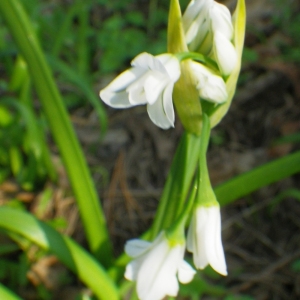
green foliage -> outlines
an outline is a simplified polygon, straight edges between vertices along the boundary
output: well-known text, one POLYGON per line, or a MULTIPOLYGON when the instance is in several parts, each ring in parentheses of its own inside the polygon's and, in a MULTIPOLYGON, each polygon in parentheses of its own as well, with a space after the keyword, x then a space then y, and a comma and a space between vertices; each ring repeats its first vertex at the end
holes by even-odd
POLYGON ((294 1, 277 0, 276 5, 280 10, 280 14, 273 15, 273 21, 276 26, 282 30, 284 34, 286 34, 287 39, 281 39, 278 41, 278 45, 281 51, 281 58, 286 61, 300 63, 300 54, 299 50, 300 46, 300 38, 299 34, 300 28, 300 17, 299 12, 296 6, 298 4, 294 1))

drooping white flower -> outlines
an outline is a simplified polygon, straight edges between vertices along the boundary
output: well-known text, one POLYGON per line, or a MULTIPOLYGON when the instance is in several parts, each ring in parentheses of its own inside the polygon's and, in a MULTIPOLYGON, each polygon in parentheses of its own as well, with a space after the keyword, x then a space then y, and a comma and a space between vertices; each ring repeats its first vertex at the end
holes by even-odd
POLYGON ((100 91, 100 96, 105 103, 110 106, 116 108, 126 108, 147 103, 147 109, 149 116, 153 123, 162 128, 167 129, 174 126, 175 117, 172 98, 174 83, 180 78, 180 64, 178 60, 174 55, 168 54, 164 54, 156 56, 146 53, 141 53, 131 63, 132 67, 121 74, 116 78, 106 87, 100 91))
POLYGON ((192 0, 188 6, 183 16, 183 25, 187 42, 190 50, 193 51, 197 51, 209 56, 216 60, 217 63, 222 74, 226 76, 232 72, 237 63, 237 54, 232 42, 234 30, 233 29, 232 21, 230 12, 227 7, 217 2, 210 0, 192 0))
POLYGON ((211 102, 219 104, 224 102, 228 99, 228 94, 226 89, 226 85, 222 77, 212 72, 212 70, 199 63, 192 61, 190 64, 193 71, 194 77, 196 80, 196 86, 199 92, 200 99, 201 98, 211 102))
POLYGON ((203 206, 199 205, 195 210, 192 217, 191 223, 188 230, 187 243, 187 250, 193 253, 193 258, 195 266, 199 269, 204 269, 209 264, 217 272, 223 275, 227 275, 227 269, 221 237, 221 222, 220 209, 219 205, 207 206, 203 206))
POLYGON ((175 297, 177 295, 179 287, 178 280, 182 283, 187 283, 191 281, 196 271, 187 263, 183 259, 185 248, 185 244, 177 244, 173 245, 167 238, 165 232, 161 232, 158 236, 152 243, 136 239, 128 241, 125 246, 125 252, 134 259, 127 265, 125 273, 125 278, 136 282, 137 293, 140 300, 162 300, 166 295, 175 297))

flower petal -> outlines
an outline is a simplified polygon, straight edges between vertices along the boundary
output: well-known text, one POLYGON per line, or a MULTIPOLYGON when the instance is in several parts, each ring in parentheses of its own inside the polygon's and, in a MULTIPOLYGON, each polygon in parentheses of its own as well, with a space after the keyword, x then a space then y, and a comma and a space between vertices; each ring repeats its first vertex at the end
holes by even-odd
POLYGON ((105 89, 100 91, 100 96, 104 103, 114 108, 126 108, 134 106, 129 102, 128 95, 126 91, 116 93, 105 89))
POLYGON ((199 63, 195 62, 191 62, 191 66, 197 81, 197 89, 199 90, 199 94, 201 98, 215 103, 222 103, 226 101, 228 96, 225 83, 222 77, 214 74, 211 70, 199 63))
POLYGON ((202 207, 198 207, 193 214, 191 223, 189 227, 188 234, 188 240, 187 249, 193 253, 193 260, 195 265, 197 269, 203 269, 207 266, 209 262, 207 256, 206 250, 205 239, 206 235, 205 226, 208 221, 207 216, 206 209, 202 207))
POLYGON ((129 280, 132 281, 138 280, 137 279, 137 278, 140 266, 142 262, 142 260, 140 259, 136 259, 127 264, 125 271, 124 277, 129 280))
POLYGON ((184 13, 182 18, 183 26, 184 30, 186 34, 186 40, 188 44, 202 31, 203 32, 202 24, 206 21, 207 17, 207 13, 209 8, 212 4, 214 2, 211 0, 198 0, 194 1, 191 1, 188 6, 184 13), (201 30, 198 29, 201 28, 201 30))
POLYGON ((125 245, 125 253, 131 257, 136 257, 142 255, 142 253, 146 251, 151 247, 152 243, 139 239, 134 239, 127 241, 125 245))
POLYGON ((175 117, 174 108, 173 106, 172 93, 174 85, 171 81, 166 87, 163 93, 163 105, 164 111, 168 120, 172 127, 174 127, 175 117))
POLYGON ((209 224, 207 228, 206 241, 206 252, 208 257, 209 263, 214 270, 223 275, 227 275, 227 270, 224 253, 223 247, 221 239, 221 223, 220 208, 217 206, 213 206, 208 209, 208 214, 209 224))
POLYGON ((180 282, 184 284, 190 282, 193 278, 196 273, 196 271, 185 261, 183 259, 179 266, 178 271, 178 278, 180 282))
POLYGON ((229 10, 226 6, 217 2, 214 2, 214 4, 211 8, 210 12, 211 24, 213 32, 219 31, 220 32, 230 41, 233 37, 233 28, 230 11, 229 10))
MULTIPOLYGON (((153 244, 150 250, 143 258, 143 262, 139 270, 137 281, 137 292, 140 299, 148 299, 146 298, 153 290, 157 290, 160 294, 160 285, 154 289, 153 285, 160 271, 161 266, 163 265, 165 260, 168 255, 169 250, 169 246, 166 239, 164 234, 160 234, 153 244)), ((153 298, 156 299, 161 299, 159 298, 153 298)))
POLYGON ((157 58, 152 55, 148 53, 145 52, 140 54, 131 62, 132 66, 140 68, 144 70, 145 71, 151 70, 155 70, 159 71, 163 73, 165 72, 165 69, 163 65, 157 58))
POLYGON ((144 89, 146 98, 148 103, 151 105, 160 97, 165 87, 167 82, 167 78, 161 76, 161 74, 156 74, 159 72, 149 72, 149 74, 146 79, 144 85, 144 89))
POLYGON ((174 124, 170 122, 164 111, 164 109, 163 98, 161 94, 160 96, 156 102, 151 105, 149 104, 148 103, 147 108, 148 114, 152 122, 159 127, 163 129, 167 129, 171 127, 174 127, 174 124))
POLYGON ((238 60, 237 54, 235 49, 233 45, 221 32, 217 31, 216 31, 214 35, 214 54, 219 67, 222 74, 224 75, 228 75, 232 72, 236 65, 238 60))
MULTIPOLYGON (((160 252, 161 257, 159 259, 156 252, 156 260, 155 264, 159 264, 159 272, 157 272, 151 276, 152 280, 147 281, 151 288, 148 291, 144 298, 140 293, 140 299, 151 300, 161 299, 167 295, 172 296, 176 296, 178 292, 179 288, 178 282, 176 277, 176 273, 178 268, 179 263, 182 259, 183 253, 181 244, 174 247, 170 247, 167 241, 164 241, 167 248, 167 252, 160 252)), ((148 279, 149 279, 149 272, 153 273, 152 272, 154 261, 151 265, 148 261, 148 256, 146 262, 145 260, 142 267, 141 267, 139 276, 145 271, 148 275, 148 279)), ((140 277, 137 279, 140 280, 140 277)), ((151 256, 153 255, 151 252, 151 256)))
POLYGON ((145 72, 146 71, 140 68, 131 68, 123 72, 118 76, 107 86, 106 86, 104 90, 107 90, 113 92, 117 92, 122 91, 125 89, 136 80, 140 78, 145 72))
POLYGON ((179 78, 181 73, 180 67, 180 63, 176 57, 174 55, 170 54, 162 54, 155 57, 164 65, 164 67, 166 72, 171 80, 172 81, 175 83, 179 78))
POLYGON ((216 103, 223 103, 227 100, 228 94, 227 95, 226 85, 224 81, 220 76, 212 75, 208 77, 205 83, 203 88, 200 91, 200 97, 211 102, 216 103))

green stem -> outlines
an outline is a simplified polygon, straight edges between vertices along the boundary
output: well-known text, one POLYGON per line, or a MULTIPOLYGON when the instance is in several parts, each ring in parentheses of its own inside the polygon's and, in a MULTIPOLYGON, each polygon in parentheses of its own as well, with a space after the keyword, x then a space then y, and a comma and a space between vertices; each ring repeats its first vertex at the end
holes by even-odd
POLYGON ((151 230, 153 239, 162 230, 170 227, 174 220, 176 220, 184 207, 187 195, 189 191, 196 167, 199 155, 200 137, 190 133, 185 132, 182 137, 173 160, 173 162, 162 194, 158 208, 151 230))
POLYGON ((217 202, 210 180, 208 168, 207 163, 207 159, 206 155, 210 137, 210 121, 208 116, 203 112, 203 125, 201 135, 200 153, 199 158, 198 180, 199 184, 198 185, 199 187, 196 199, 197 204, 204 205, 208 205, 208 206, 216 204, 217 202))
POLYGON ((101 260, 103 264, 109 265, 111 261, 111 244, 106 226, 104 215, 83 154, 62 101, 61 96, 54 81, 39 44, 36 38, 35 33, 23 8, 18 0, 0 0, 0 13, 3 17, 21 53, 27 62, 34 86, 42 104, 43 110, 47 118, 51 131, 60 151, 63 160, 76 198, 90 248, 97 258, 101 260))
POLYGON ((189 216, 195 201, 196 196, 198 189, 198 185, 196 181, 195 182, 192 189, 188 199, 183 209, 180 213, 179 217, 177 219, 166 232, 167 235, 169 239, 179 240, 180 239, 185 240, 184 232, 185 226, 185 224, 189 216))
POLYGON ((202 53, 192 52, 178 52, 180 53, 176 53, 175 55, 180 62, 185 60, 187 59, 191 59, 197 61, 206 65, 209 67, 213 68, 214 70, 218 71, 218 66, 216 62, 210 58, 201 54, 202 53))

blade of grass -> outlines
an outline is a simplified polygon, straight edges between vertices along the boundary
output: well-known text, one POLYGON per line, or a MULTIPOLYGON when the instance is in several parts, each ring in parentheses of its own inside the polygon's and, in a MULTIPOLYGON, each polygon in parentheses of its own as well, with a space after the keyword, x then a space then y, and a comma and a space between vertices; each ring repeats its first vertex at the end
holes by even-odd
POLYGON ((78 205, 88 242, 91 250, 100 261, 105 265, 110 265, 112 259, 111 244, 106 226, 104 214, 101 208, 100 203, 85 160, 81 149, 62 101, 61 96, 54 81, 29 19, 21 4, 18 0, 0 0, 0 13, 4 19, 20 51, 28 65, 32 80, 46 116, 52 133, 61 153, 78 205))
POLYGON ((11 300, 23 300, 15 294, 10 290, 4 286, 0 283, 0 299, 11 300))
POLYGON ((63 263, 79 277, 100 299, 107 300, 107 299, 114 300, 119 299, 118 291, 113 282, 104 269, 94 258, 75 242, 71 238, 64 236, 45 223, 38 220, 33 216, 28 213, 7 207, 3 206, 0 209, 0 228, 4 231, 16 233, 24 237, 45 250, 54 253, 59 259, 63 263))
POLYGON ((271 162, 265 164, 250 171, 240 175, 222 184, 215 188, 215 191, 217 198, 221 205, 226 205, 232 202, 257 190, 262 187, 278 181, 288 177, 296 173, 300 172, 300 151, 289 155, 282 158, 277 159, 271 162))

